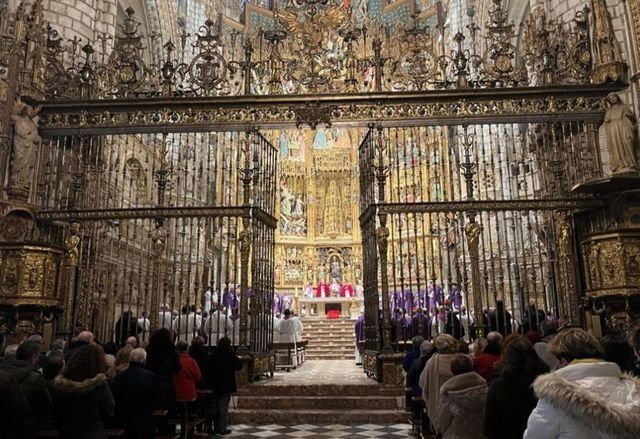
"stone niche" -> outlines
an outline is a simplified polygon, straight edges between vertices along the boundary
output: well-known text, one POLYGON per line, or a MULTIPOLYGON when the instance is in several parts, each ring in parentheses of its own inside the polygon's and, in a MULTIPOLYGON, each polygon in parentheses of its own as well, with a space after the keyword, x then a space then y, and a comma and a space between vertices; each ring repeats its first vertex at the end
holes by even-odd
POLYGON ((60 271, 63 249, 52 246, 33 244, 0 243, 0 306, 41 307, 39 308, 61 307, 63 299, 60 289, 60 271))

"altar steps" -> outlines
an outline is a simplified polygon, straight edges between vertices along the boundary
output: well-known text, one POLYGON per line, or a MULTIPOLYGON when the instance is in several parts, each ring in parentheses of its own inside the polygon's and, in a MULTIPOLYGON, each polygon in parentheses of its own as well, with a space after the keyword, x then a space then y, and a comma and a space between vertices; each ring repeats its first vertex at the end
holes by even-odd
POLYGON ((404 398, 402 392, 397 389, 391 389, 378 385, 327 385, 281 385, 249 386, 240 390, 230 414, 232 424, 266 425, 270 424, 287 425, 307 424, 311 423, 315 425, 330 424, 357 425, 368 424, 392 424, 407 423, 407 415, 403 408, 404 398))
POLYGON ((306 358, 312 360, 316 359, 329 360, 355 360, 355 338, 354 327, 355 321, 347 318, 336 319, 316 318, 309 317, 302 320, 304 327, 303 338, 309 342, 306 351, 306 358))

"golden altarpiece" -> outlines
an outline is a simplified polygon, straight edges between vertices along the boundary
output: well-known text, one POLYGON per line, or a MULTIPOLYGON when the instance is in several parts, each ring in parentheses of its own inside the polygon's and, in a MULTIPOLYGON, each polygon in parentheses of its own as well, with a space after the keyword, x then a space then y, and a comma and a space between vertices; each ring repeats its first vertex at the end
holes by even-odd
POLYGON ((245 18, 261 22, 249 30, 224 17, 212 17, 193 35, 182 34, 179 42, 140 34, 135 12, 129 8, 111 44, 103 37, 94 42, 64 41, 43 19, 41 0, 2 13, 0 31, 0 183, 0 326, 4 341, 38 331, 50 336, 68 336, 88 327, 104 342, 112 338, 114 325, 123 311, 148 312, 151 328, 157 327, 160 309, 202 305, 205 290, 229 305, 239 330, 235 342, 246 361, 245 379, 273 370, 271 343, 275 289, 287 292, 336 276, 363 286, 366 336, 365 371, 388 384, 400 383, 398 344, 392 337, 391 318, 400 297, 411 306, 430 308, 427 297, 461 292, 471 315, 480 316, 500 300, 521 321, 532 306, 569 323, 583 324, 596 333, 638 324, 640 274, 637 129, 633 115, 620 98, 628 87, 627 71, 603 0, 593 0, 566 23, 548 22, 542 9, 530 14, 517 33, 501 0, 488 1, 478 24, 445 27, 442 4, 435 13, 411 15, 415 2, 399 1, 389 19, 365 22, 342 2, 298 0, 269 11, 247 4, 245 18))

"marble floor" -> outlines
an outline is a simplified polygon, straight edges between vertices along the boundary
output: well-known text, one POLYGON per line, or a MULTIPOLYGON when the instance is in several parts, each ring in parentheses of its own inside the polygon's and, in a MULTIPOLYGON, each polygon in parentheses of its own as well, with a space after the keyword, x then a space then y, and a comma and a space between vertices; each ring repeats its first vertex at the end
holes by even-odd
POLYGON ((348 438, 405 438, 409 436, 410 428, 409 424, 399 424, 386 426, 371 424, 346 426, 338 424, 334 425, 319 425, 307 424, 288 426, 273 424, 260 426, 236 425, 231 426, 232 433, 222 437, 231 438, 244 438, 248 439, 257 438, 306 438, 311 439, 348 438))
POLYGON ((378 385, 375 381, 367 377, 363 370, 362 366, 356 366, 355 360, 308 360, 301 366, 289 372, 277 370, 273 379, 266 379, 254 384, 267 386, 274 385, 278 386, 283 385, 305 385, 329 383, 337 385, 378 385))

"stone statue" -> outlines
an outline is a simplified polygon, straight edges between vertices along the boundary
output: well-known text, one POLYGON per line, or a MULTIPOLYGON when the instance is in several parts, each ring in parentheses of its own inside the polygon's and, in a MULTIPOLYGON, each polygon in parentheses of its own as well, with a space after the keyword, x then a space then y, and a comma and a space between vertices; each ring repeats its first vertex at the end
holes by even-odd
POLYGON ((604 123, 605 135, 610 155, 611 170, 613 174, 621 174, 638 173, 636 122, 635 117, 631 110, 627 105, 623 103, 618 95, 614 94, 607 97, 608 110, 606 111, 604 123))
POLYGON ((41 109, 41 106, 34 108, 23 102, 18 98, 15 103, 12 117, 14 126, 12 157, 9 176, 9 186, 12 191, 14 196, 19 194, 22 199, 27 199, 31 187, 38 154, 38 150, 41 139, 38 133, 37 116, 41 109))
POLYGON ((342 233, 342 207, 340 191, 335 180, 331 180, 325 192, 324 207, 323 217, 324 223, 324 234, 330 236, 335 236, 342 233))

